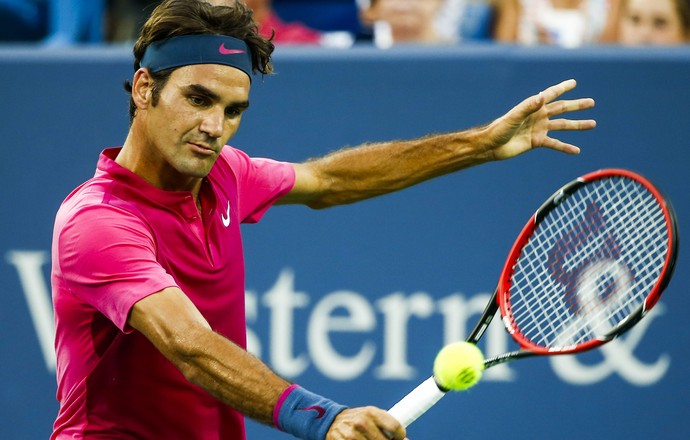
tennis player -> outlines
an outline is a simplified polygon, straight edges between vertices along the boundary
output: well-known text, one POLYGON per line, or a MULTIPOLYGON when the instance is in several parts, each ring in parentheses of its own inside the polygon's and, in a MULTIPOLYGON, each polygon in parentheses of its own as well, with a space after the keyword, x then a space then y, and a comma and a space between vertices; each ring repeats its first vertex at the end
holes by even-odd
POLYGON ((55 318, 59 412, 51 439, 245 439, 244 415, 304 439, 404 439, 406 430, 384 410, 373 407, 349 408, 281 378, 245 350, 244 265, 240 231, 241 222, 257 222, 274 203, 304 204, 317 209, 349 203, 398 190, 434 177, 488 161, 506 159, 540 146, 575 154, 579 148, 548 136, 548 131, 593 129, 595 121, 556 119, 550 117, 594 106, 592 99, 557 100, 559 96, 575 87, 575 81, 565 81, 523 101, 503 116, 484 127, 413 140, 364 145, 298 164, 255 158, 225 144, 237 131, 248 100, 253 73, 271 73, 272 43, 258 36, 251 12, 240 2, 218 7, 198 0, 165 0, 153 11, 134 47, 135 73, 127 88, 131 93, 131 126, 122 147, 107 149, 101 154, 94 177, 73 191, 58 210, 54 229, 52 283, 55 318))

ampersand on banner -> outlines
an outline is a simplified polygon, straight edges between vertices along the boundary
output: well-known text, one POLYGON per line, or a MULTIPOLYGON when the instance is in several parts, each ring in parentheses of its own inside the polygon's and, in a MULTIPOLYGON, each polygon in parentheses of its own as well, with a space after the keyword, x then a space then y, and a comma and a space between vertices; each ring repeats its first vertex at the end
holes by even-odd
POLYGON ((603 355, 600 363, 592 365, 581 363, 577 356, 550 356, 552 367, 557 376, 566 382, 578 385, 588 385, 602 381, 613 374, 617 374, 632 384, 639 386, 647 386, 658 382, 666 373, 670 365, 671 359, 667 353, 662 353, 654 363, 645 363, 636 358, 634 353, 654 319, 664 313, 663 304, 658 304, 655 308, 623 337, 612 341, 597 349, 603 355))

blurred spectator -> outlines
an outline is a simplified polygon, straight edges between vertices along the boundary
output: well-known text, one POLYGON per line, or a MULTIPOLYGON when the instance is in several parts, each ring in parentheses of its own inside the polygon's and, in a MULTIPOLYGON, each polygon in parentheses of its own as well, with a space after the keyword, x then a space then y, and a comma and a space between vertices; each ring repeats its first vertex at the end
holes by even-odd
POLYGON ((355 0, 360 9, 360 20, 364 28, 369 30, 369 34, 378 47, 388 47, 394 44, 411 43, 434 44, 446 44, 472 40, 491 40, 493 36, 492 31, 495 5, 499 0, 355 0))
POLYGON ((259 33, 265 37, 269 37, 273 31, 275 35, 273 42, 276 44, 320 44, 322 36, 320 31, 311 28, 300 22, 293 22, 287 23, 281 20, 272 7, 272 0, 244 0, 245 4, 254 11, 254 16, 260 26, 259 33))
POLYGON ((105 39, 110 42, 130 42, 136 39, 143 24, 146 20, 155 6, 161 0, 108 0, 108 6, 106 16, 106 22, 105 39))
POLYGON ((498 2, 495 35, 495 39, 499 41, 530 45, 544 44, 565 47, 576 47, 584 45, 598 43, 601 39, 604 33, 610 8, 613 3, 609 0, 502 0, 498 2))
POLYGON ((95 43, 103 41, 103 17, 105 0, 0 0, 0 41, 43 41, 50 44, 95 43))
MULTIPOLYGON (((274 43, 278 45, 287 44, 313 45, 348 46, 352 44, 352 37, 336 32, 324 32, 310 27, 300 22, 287 22, 281 19, 274 9, 272 0, 238 0, 243 2, 254 11, 254 17, 259 24, 260 35, 268 38, 275 31, 274 43)), ((129 41, 135 39, 141 26, 145 21, 153 8, 161 0, 109 0, 110 6, 108 13, 107 37, 109 41, 129 41)), ((203 0, 218 5, 232 5, 236 0, 203 0)), ((311 4, 310 7, 318 7, 318 4, 311 4)))
POLYGON ((496 13, 497 5, 501 0, 446 0, 446 3, 440 14, 438 22, 440 23, 442 32, 446 29, 454 33, 455 38, 460 41, 466 41, 493 40, 493 30, 496 13), (455 16, 455 21, 450 21, 452 16, 455 16))
POLYGON ((106 0, 48 0, 49 34, 45 43, 63 45, 81 43, 98 43, 103 41, 103 19, 106 0))
POLYGON ((620 14, 617 18, 617 41, 622 44, 635 46, 644 45, 673 45, 690 43, 690 0, 622 0, 620 14))
POLYGON ((395 44, 408 43, 423 43, 428 44, 449 43, 453 41, 453 37, 439 32, 436 22, 439 13, 444 5, 444 0, 359 0, 361 11, 361 19, 364 24, 372 27, 375 44, 380 47, 389 47, 395 44))
POLYGON ((44 38, 47 32, 46 13, 46 2, 41 0, 36 1, 30 0, 0 0, 0 41, 5 42, 19 42, 36 41, 44 38))

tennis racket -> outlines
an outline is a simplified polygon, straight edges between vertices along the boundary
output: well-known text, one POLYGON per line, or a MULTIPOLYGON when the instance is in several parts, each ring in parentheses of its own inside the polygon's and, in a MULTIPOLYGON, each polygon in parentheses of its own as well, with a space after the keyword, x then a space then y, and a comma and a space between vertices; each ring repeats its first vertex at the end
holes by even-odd
MULTIPOLYGON (((606 169, 587 174, 563 186, 540 207, 524 227, 509 253, 493 296, 466 341, 477 344, 499 309, 505 328, 521 348, 485 360, 485 368, 518 359, 541 355, 573 354, 599 347, 626 332, 648 313, 657 302, 672 276, 677 253, 677 222, 671 204, 650 181, 630 171, 619 169, 606 169)), ((432 376, 421 384, 390 409, 390 413, 406 427, 433 406, 448 391, 439 386, 432 376)))

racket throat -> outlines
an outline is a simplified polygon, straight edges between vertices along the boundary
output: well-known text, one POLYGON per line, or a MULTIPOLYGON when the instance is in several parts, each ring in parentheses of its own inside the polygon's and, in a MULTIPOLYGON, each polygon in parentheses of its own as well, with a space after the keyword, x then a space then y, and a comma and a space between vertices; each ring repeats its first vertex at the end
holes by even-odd
POLYGON ((485 360, 484 365, 486 369, 490 368, 494 366, 509 362, 514 360, 531 357, 537 356, 540 354, 524 350, 516 350, 516 351, 505 353, 485 360))

